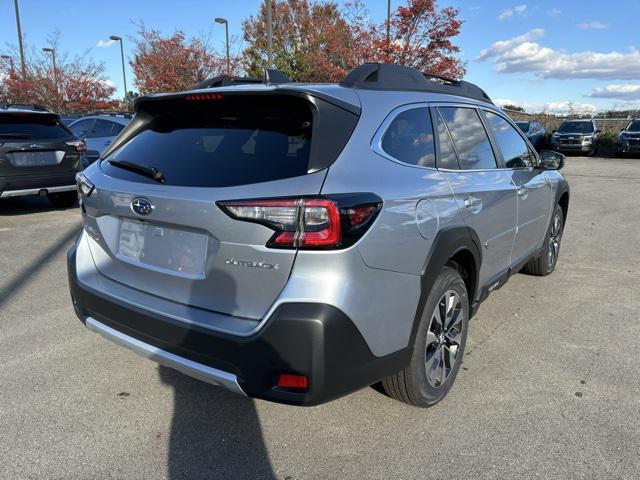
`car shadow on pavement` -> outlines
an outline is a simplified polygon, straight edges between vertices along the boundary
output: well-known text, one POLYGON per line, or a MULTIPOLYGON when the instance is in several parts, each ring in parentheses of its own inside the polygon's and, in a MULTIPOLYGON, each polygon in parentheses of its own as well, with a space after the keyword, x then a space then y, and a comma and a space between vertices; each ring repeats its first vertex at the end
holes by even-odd
POLYGON ((162 382, 174 388, 174 409, 170 434, 168 457, 168 479, 212 478, 248 478, 275 479, 253 400, 194 379, 172 369, 160 365, 159 374, 162 382))
MULTIPOLYGON (((46 197, 41 197, 34 195, 29 196, 15 197, 4 198, 0 199, 0 216, 15 216, 52 211, 61 210, 54 207, 46 197)), ((69 209, 75 209, 78 208, 77 203, 69 209)))
MULTIPOLYGON (((81 225, 76 225, 71 228, 47 248, 43 251, 28 265, 23 266, 8 282, 0 286, 0 309, 16 294, 20 291, 22 287, 52 261, 57 255, 66 250, 74 239, 79 233, 81 229, 81 225)), ((66 271, 62 274, 66 276, 66 271)))

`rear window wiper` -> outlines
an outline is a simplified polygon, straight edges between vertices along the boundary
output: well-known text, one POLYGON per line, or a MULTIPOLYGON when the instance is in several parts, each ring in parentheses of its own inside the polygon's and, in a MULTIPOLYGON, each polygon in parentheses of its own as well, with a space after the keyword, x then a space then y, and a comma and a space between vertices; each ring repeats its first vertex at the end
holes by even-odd
POLYGON ((165 178, 162 172, 154 167, 149 167, 140 165, 130 162, 126 161, 114 160, 108 160, 107 162, 115 167, 130 171, 145 176, 154 180, 160 183, 165 183, 165 178))
POLYGON ((31 134, 21 133, 0 133, 0 138, 7 138, 28 139, 32 139, 35 137, 31 134))

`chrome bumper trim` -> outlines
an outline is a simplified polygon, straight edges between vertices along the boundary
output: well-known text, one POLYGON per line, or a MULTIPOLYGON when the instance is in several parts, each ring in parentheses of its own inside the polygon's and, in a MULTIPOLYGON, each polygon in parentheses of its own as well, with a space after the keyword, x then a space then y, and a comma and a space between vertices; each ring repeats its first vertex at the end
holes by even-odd
POLYGON ((98 321, 91 317, 88 317, 85 324, 88 329, 101 335, 107 339, 115 343, 127 348, 144 357, 152 360, 160 364, 177 370, 185 374, 208 383, 218 386, 224 387, 231 391, 242 395, 246 395, 238 383, 236 375, 201 364, 157 348, 120 332, 98 321))
POLYGON ((41 188, 36 188, 20 190, 10 190, 0 193, 0 197, 4 198, 37 194, 44 190, 48 193, 53 193, 71 191, 76 190, 76 184, 72 185, 41 188))

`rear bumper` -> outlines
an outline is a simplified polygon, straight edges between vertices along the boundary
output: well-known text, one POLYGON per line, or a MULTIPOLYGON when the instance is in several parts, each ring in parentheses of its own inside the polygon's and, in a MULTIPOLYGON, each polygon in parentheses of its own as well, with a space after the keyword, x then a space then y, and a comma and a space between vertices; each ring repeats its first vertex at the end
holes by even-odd
POLYGON ((75 182, 76 171, 72 171, 68 173, 53 175, 38 175, 20 176, 0 177, 0 197, 8 197, 38 194, 40 191, 45 190, 50 193, 68 191, 72 191, 76 189, 75 182))
POLYGON ((296 405, 314 405, 326 402, 371 384, 402 369, 408 364, 410 352, 408 348, 383 357, 374 356, 364 339, 351 320, 341 311, 331 305, 311 303, 292 303, 280 305, 258 332, 248 338, 217 332, 194 324, 190 324, 122 302, 83 283, 76 274, 76 245, 68 251, 68 271, 70 288, 76 314, 88 328, 151 359, 200 379, 255 398, 296 405), (307 375, 310 387, 305 392, 279 389, 276 385, 279 374, 307 375))

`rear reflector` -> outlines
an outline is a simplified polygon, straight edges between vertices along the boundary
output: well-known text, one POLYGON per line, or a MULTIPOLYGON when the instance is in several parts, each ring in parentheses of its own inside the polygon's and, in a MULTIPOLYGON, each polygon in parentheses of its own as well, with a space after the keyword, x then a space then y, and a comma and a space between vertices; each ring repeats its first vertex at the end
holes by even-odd
MULTIPOLYGON (((365 205, 350 205, 346 207, 339 205, 345 201, 345 196, 341 196, 340 201, 329 198, 302 198, 242 200, 218 202, 219 207, 231 217, 237 220, 262 224, 276 231, 266 245, 273 248, 301 248, 312 249, 343 248, 352 244, 363 235, 382 205, 379 201, 365 205)), ((367 197, 368 200, 380 200, 377 198, 367 197)))
POLYGON ((303 375, 281 374, 278 379, 277 387, 281 388, 290 389, 308 389, 309 383, 307 377, 303 375))

